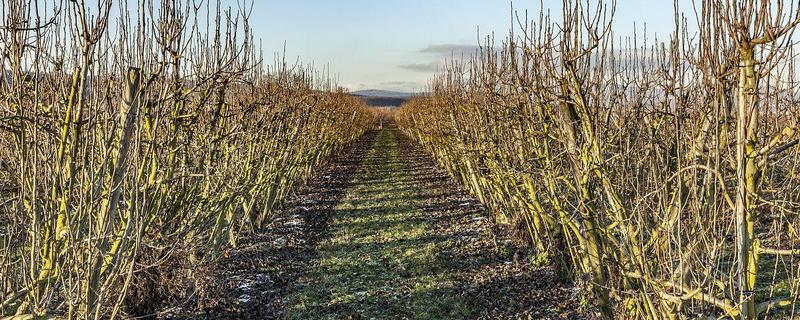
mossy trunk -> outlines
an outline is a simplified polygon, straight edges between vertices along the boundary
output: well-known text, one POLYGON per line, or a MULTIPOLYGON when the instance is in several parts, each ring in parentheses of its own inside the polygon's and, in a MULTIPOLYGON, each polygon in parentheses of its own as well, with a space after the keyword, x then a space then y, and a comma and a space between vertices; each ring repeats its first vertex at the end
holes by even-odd
POLYGON ((759 172, 756 160, 756 126, 758 122, 757 93, 758 88, 755 70, 754 47, 748 43, 739 47, 738 91, 737 138, 736 150, 737 168, 737 187, 735 209, 737 236, 737 253, 740 313, 743 319, 756 319, 756 313, 754 293, 758 264, 758 258, 753 239, 755 205, 759 172))

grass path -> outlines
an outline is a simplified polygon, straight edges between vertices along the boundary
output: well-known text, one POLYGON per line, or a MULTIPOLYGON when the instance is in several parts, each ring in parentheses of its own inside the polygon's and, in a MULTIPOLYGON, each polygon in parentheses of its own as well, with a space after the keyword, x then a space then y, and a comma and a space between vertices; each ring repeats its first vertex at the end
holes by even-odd
POLYGON ((426 168, 415 164, 413 155, 401 154, 395 130, 383 130, 378 134, 373 146, 363 160, 361 168, 342 202, 336 206, 330 237, 319 244, 319 262, 299 284, 299 292, 289 299, 293 303, 290 318, 303 319, 325 315, 329 318, 351 317, 356 318, 410 317, 422 319, 462 318, 470 313, 463 296, 458 295, 451 270, 460 267, 449 253, 454 244, 453 239, 440 236, 432 226, 426 211, 426 201, 434 190, 416 188, 415 180, 426 175, 426 168))
POLYGON ((238 247, 227 250, 224 258, 206 272, 197 286, 203 289, 189 302, 161 313, 160 318, 202 319, 587 319, 586 311, 581 311, 578 290, 559 281, 550 265, 536 261, 527 245, 513 241, 512 231, 494 223, 482 205, 434 164, 418 145, 406 138, 394 127, 368 133, 335 159, 303 187, 268 222, 264 230, 241 240, 238 247))

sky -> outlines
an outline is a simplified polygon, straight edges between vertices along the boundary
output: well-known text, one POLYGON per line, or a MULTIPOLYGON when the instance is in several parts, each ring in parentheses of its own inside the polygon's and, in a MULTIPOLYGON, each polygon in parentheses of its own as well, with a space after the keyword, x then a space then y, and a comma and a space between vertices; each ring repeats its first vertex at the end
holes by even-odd
MULTIPOLYGON (((287 61, 314 65, 318 70, 326 66, 338 79, 338 84, 351 90, 376 89, 411 92, 423 90, 441 62, 455 54, 472 52, 481 39, 494 33, 498 42, 506 35, 511 25, 511 2, 501 0, 255 0, 251 22, 255 35, 261 39, 265 56, 285 52, 287 61)), ((632 35, 635 27, 640 37, 646 25, 648 35, 666 38, 673 28, 673 2, 669 0, 617 0, 614 28, 615 37, 632 35)), ((523 14, 526 9, 532 17, 543 7, 557 14, 561 11, 562 0, 526 0, 513 2, 514 9, 523 14)), ((692 16, 691 0, 679 0, 680 6, 692 16)))

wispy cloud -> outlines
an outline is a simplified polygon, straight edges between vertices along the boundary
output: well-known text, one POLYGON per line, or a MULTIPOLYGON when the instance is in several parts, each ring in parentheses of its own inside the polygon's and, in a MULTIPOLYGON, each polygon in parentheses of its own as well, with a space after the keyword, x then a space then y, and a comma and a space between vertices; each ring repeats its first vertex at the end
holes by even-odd
POLYGON ((441 60, 433 61, 426 63, 416 63, 403 65, 399 65, 400 68, 413 71, 422 72, 436 72, 441 64, 443 63, 443 59, 441 60))
POLYGON ((416 85, 420 84, 418 82, 410 81, 389 81, 385 82, 381 82, 380 85, 383 86, 402 86, 412 85, 416 85))
POLYGON ((423 81, 386 81, 375 84, 355 83, 347 83, 340 85, 351 92, 363 90, 373 89, 402 92, 417 92, 423 89, 427 83, 424 79, 423 81))
POLYGON ((438 44, 436 45, 430 45, 427 47, 420 50, 419 52, 424 53, 434 54, 440 56, 470 56, 477 53, 481 47, 474 45, 445 44, 438 44))
POLYGON ((426 83, 425 81, 387 81, 385 82, 381 82, 379 85, 380 88, 385 90, 405 92, 413 92, 418 91, 425 87, 426 83))
POLYGON ((408 64, 398 65, 399 68, 416 72, 433 73, 441 69, 447 62, 452 60, 459 61, 466 60, 474 56, 479 53, 481 49, 487 49, 476 45, 452 44, 432 44, 419 50, 421 60, 427 59, 427 62, 420 62, 408 64))
POLYGON ((362 83, 355 84, 353 83, 344 83, 346 84, 342 84, 341 86, 351 91, 355 91, 367 89, 368 87, 366 84, 362 83))

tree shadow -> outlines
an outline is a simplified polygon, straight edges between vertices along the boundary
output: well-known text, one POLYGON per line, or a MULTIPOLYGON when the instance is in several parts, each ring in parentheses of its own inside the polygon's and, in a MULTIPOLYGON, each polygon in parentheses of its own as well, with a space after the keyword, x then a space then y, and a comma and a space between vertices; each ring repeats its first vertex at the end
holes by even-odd
POLYGON ((286 317, 292 319, 319 318, 335 319, 402 318, 425 319, 462 319, 494 314, 491 299, 479 300, 471 298, 471 290, 481 290, 480 274, 486 270, 503 270, 514 259, 512 255, 497 253, 487 212, 476 200, 468 195, 445 173, 434 166, 432 159, 394 131, 397 139, 398 156, 391 156, 388 151, 375 153, 362 161, 362 168, 351 186, 355 195, 346 200, 347 205, 335 210, 333 226, 340 229, 347 241, 320 242, 321 260, 317 262, 315 274, 308 281, 292 310, 288 310, 286 317))
POLYGON ((185 310, 161 316, 170 319, 243 319, 275 319, 280 317, 279 311, 286 308, 284 299, 289 293, 293 284, 308 271, 308 267, 317 259, 318 242, 328 237, 330 226, 336 207, 343 199, 361 165, 365 154, 373 145, 377 132, 372 130, 330 160, 326 166, 297 190, 294 196, 280 206, 280 210, 270 217, 261 231, 241 239, 237 247, 226 251, 224 256, 207 275, 204 279, 199 279, 198 294, 185 310))

